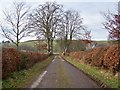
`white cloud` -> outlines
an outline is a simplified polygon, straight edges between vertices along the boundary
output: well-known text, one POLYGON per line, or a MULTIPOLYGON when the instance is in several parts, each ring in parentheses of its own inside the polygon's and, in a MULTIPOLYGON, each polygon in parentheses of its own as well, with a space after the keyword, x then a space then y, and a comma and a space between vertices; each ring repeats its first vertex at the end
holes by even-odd
POLYGON ((105 29, 99 29, 95 28, 97 29, 91 30, 92 36, 92 40, 103 40, 107 40, 108 35, 108 31, 105 29), (96 39, 96 38, 97 38, 98 39, 96 39))
POLYGON ((44 2, 49 1, 54 2, 52 1, 61 2, 118 2, 120 0, 0 0, 0 2, 7 2, 20 1, 33 2, 44 2))
MULTIPOLYGON (((102 12, 102 9, 105 13, 105 10, 109 10, 107 9, 109 8, 114 11, 115 7, 114 9, 113 3, 109 4, 111 3, 87 3, 90 2, 113 2, 113 0, 99 0, 101 1, 95 0, 15 0, 18 1, 22 1, 31 2, 32 7, 33 5, 45 3, 47 1, 57 1, 59 4, 59 2, 63 2, 62 5, 63 3, 65 7, 71 9, 78 11, 80 11, 81 17, 84 18, 83 21, 84 24, 89 27, 88 29, 92 31, 93 39, 100 40, 105 40, 107 39, 107 35, 108 35, 107 31, 102 29, 102 24, 100 23, 104 22, 104 19, 100 13, 100 9, 102 12), (86 3, 76 3, 77 2, 88 2, 86 3), (65 3, 67 2, 73 2, 71 3, 65 3), (75 3, 73 3, 74 1, 75 3)), ((4 10, 5 8, 9 9, 7 8, 12 9, 10 8, 9 8, 13 1, 16 1, 14 0, 0 0, 0 20, 1 22, 3 17, 2 10, 4 10)), ((21 41, 31 40, 29 39, 36 39, 33 37, 34 38, 30 37, 27 37, 29 38, 25 38, 21 41)), ((0 36, 0 42, 4 39, 6 39, 0 36)), ((114 0, 114 2, 120 1, 118 0, 114 0)))
POLYGON ((103 29, 103 27, 102 23, 105 21, 103 17, 100 13, 94 14, 96 13, 81 13, 81 14, 84 19, 84 21, 83 19, 84 23, 88 28, 88 30, 91 30, 92 40, 107 40, 108 33, 106 29, 103 29))
POLYGON ((113 0, 115 1, 111 0, 27 0, 25 1, 32 2, 43 2, 50 1, 63 2, 118 2, 120 0, 113 0))
POLYGON ((81 15, 83 18, 84 24, 86 24, 88 26, 96 26, 101 24, 104 20, 104 19, 101 14, 97 13, 98 14, 92 13, 94 14, 88 13, 81 13, 81 15))

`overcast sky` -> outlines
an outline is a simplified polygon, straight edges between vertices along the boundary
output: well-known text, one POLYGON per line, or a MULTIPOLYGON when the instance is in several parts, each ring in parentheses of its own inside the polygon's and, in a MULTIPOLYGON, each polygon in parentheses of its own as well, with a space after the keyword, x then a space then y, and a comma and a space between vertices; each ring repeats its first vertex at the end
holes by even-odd
MULTIPOLYGON (((55 1, 59 4, 63 4, 65 9, 72 9, 77 11, 80 12, 81 16, 83 19, 83 21, 84 25, 88 27, 88 30, 91 30, 92 38, 94 40, 107 40, 108 33, 107 30, 103 29, 103 27, 101 23, 103 23, 105 21, 103 17, 100 12, 107 12, 109 10, 114 13, 117 13, 117 2, 120 0, 99 0, 101 1, 95 0, 21 0, 24 1, 29 2, 30 5, 33 6, 40 4, 42 4, 46 2, 47 1, 55 1)), ((0 21, 3 22, 3 20, 2 20, 4 16, 2 13, 3 13, 2 10, 7 9, 13 8, 11 6, 11 5, 13 1, 21 1, 19 0, 0 0, 0 21)), ((30 37, 22 39, 22 41, 31 40, 31 39, 35 39, 35 37, 30 37)), ((1 36, 0 37, 0 43, 3 40, 7 40, 1 36)), ((1 34, 1 30, 0 32, 1 34)))

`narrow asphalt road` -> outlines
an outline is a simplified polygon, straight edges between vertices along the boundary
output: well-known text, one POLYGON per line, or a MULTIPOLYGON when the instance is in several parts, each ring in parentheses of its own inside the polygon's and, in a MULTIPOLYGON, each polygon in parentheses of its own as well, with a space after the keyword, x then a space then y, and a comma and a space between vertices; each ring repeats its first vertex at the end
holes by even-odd
POLYGON ((51 64, 49 64, 49 65, 46 69, 38 78, 31 86, 31 88, 99 88, 99 86, 92 80, 82 72, 74 67, 70 64, 64 60, 60 57, 56 56, 53 60, 51 64))

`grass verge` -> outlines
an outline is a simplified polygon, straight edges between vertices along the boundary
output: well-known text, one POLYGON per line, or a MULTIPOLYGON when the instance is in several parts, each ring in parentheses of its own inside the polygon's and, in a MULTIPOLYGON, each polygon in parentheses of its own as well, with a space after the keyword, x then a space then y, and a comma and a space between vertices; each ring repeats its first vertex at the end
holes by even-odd
POLYGON ((44 71, 45 67, 48 66, 48 65, 52 60, 54 56, 55 55, 51 56, 48 58, 48 59, 38 63, 34 65, 34 66, 27 70, 23 70, 18 72, 14 72, 10 77, 5 80, 2 81, 2 88, 21 88, 26 87, 24 86, 28 84, 27 83, 31 82, 35 76, 37 76, 44 71))
POLYGON ((105 72, 104 70, 100 69, 97 67, 92 66, 84 64, 83 62, 78 62, 78 60, 70 58, 71 57, 64 57, 65 59, 66 60, 70 63, 74 65, 76 67, 81 70, 86 74, 88 75, 97 82, 101 85, 101 87, 117 88, 118 88, 118 78, 116 75, 116 77, 111 74, 111 72, 105 72))

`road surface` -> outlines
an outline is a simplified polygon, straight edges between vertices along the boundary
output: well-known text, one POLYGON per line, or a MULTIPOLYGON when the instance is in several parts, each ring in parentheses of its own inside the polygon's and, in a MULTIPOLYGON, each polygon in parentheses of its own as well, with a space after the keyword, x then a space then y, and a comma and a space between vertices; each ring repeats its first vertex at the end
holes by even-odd
POLYGON ((82 72, 81 71, 77 69, 73 66, 61 58, 62 57, 56 56, 43 73, 39 76, 35 82, 34 81, 30 87, 33 88, 99 88, 99 86, 92 80, 82 72))

